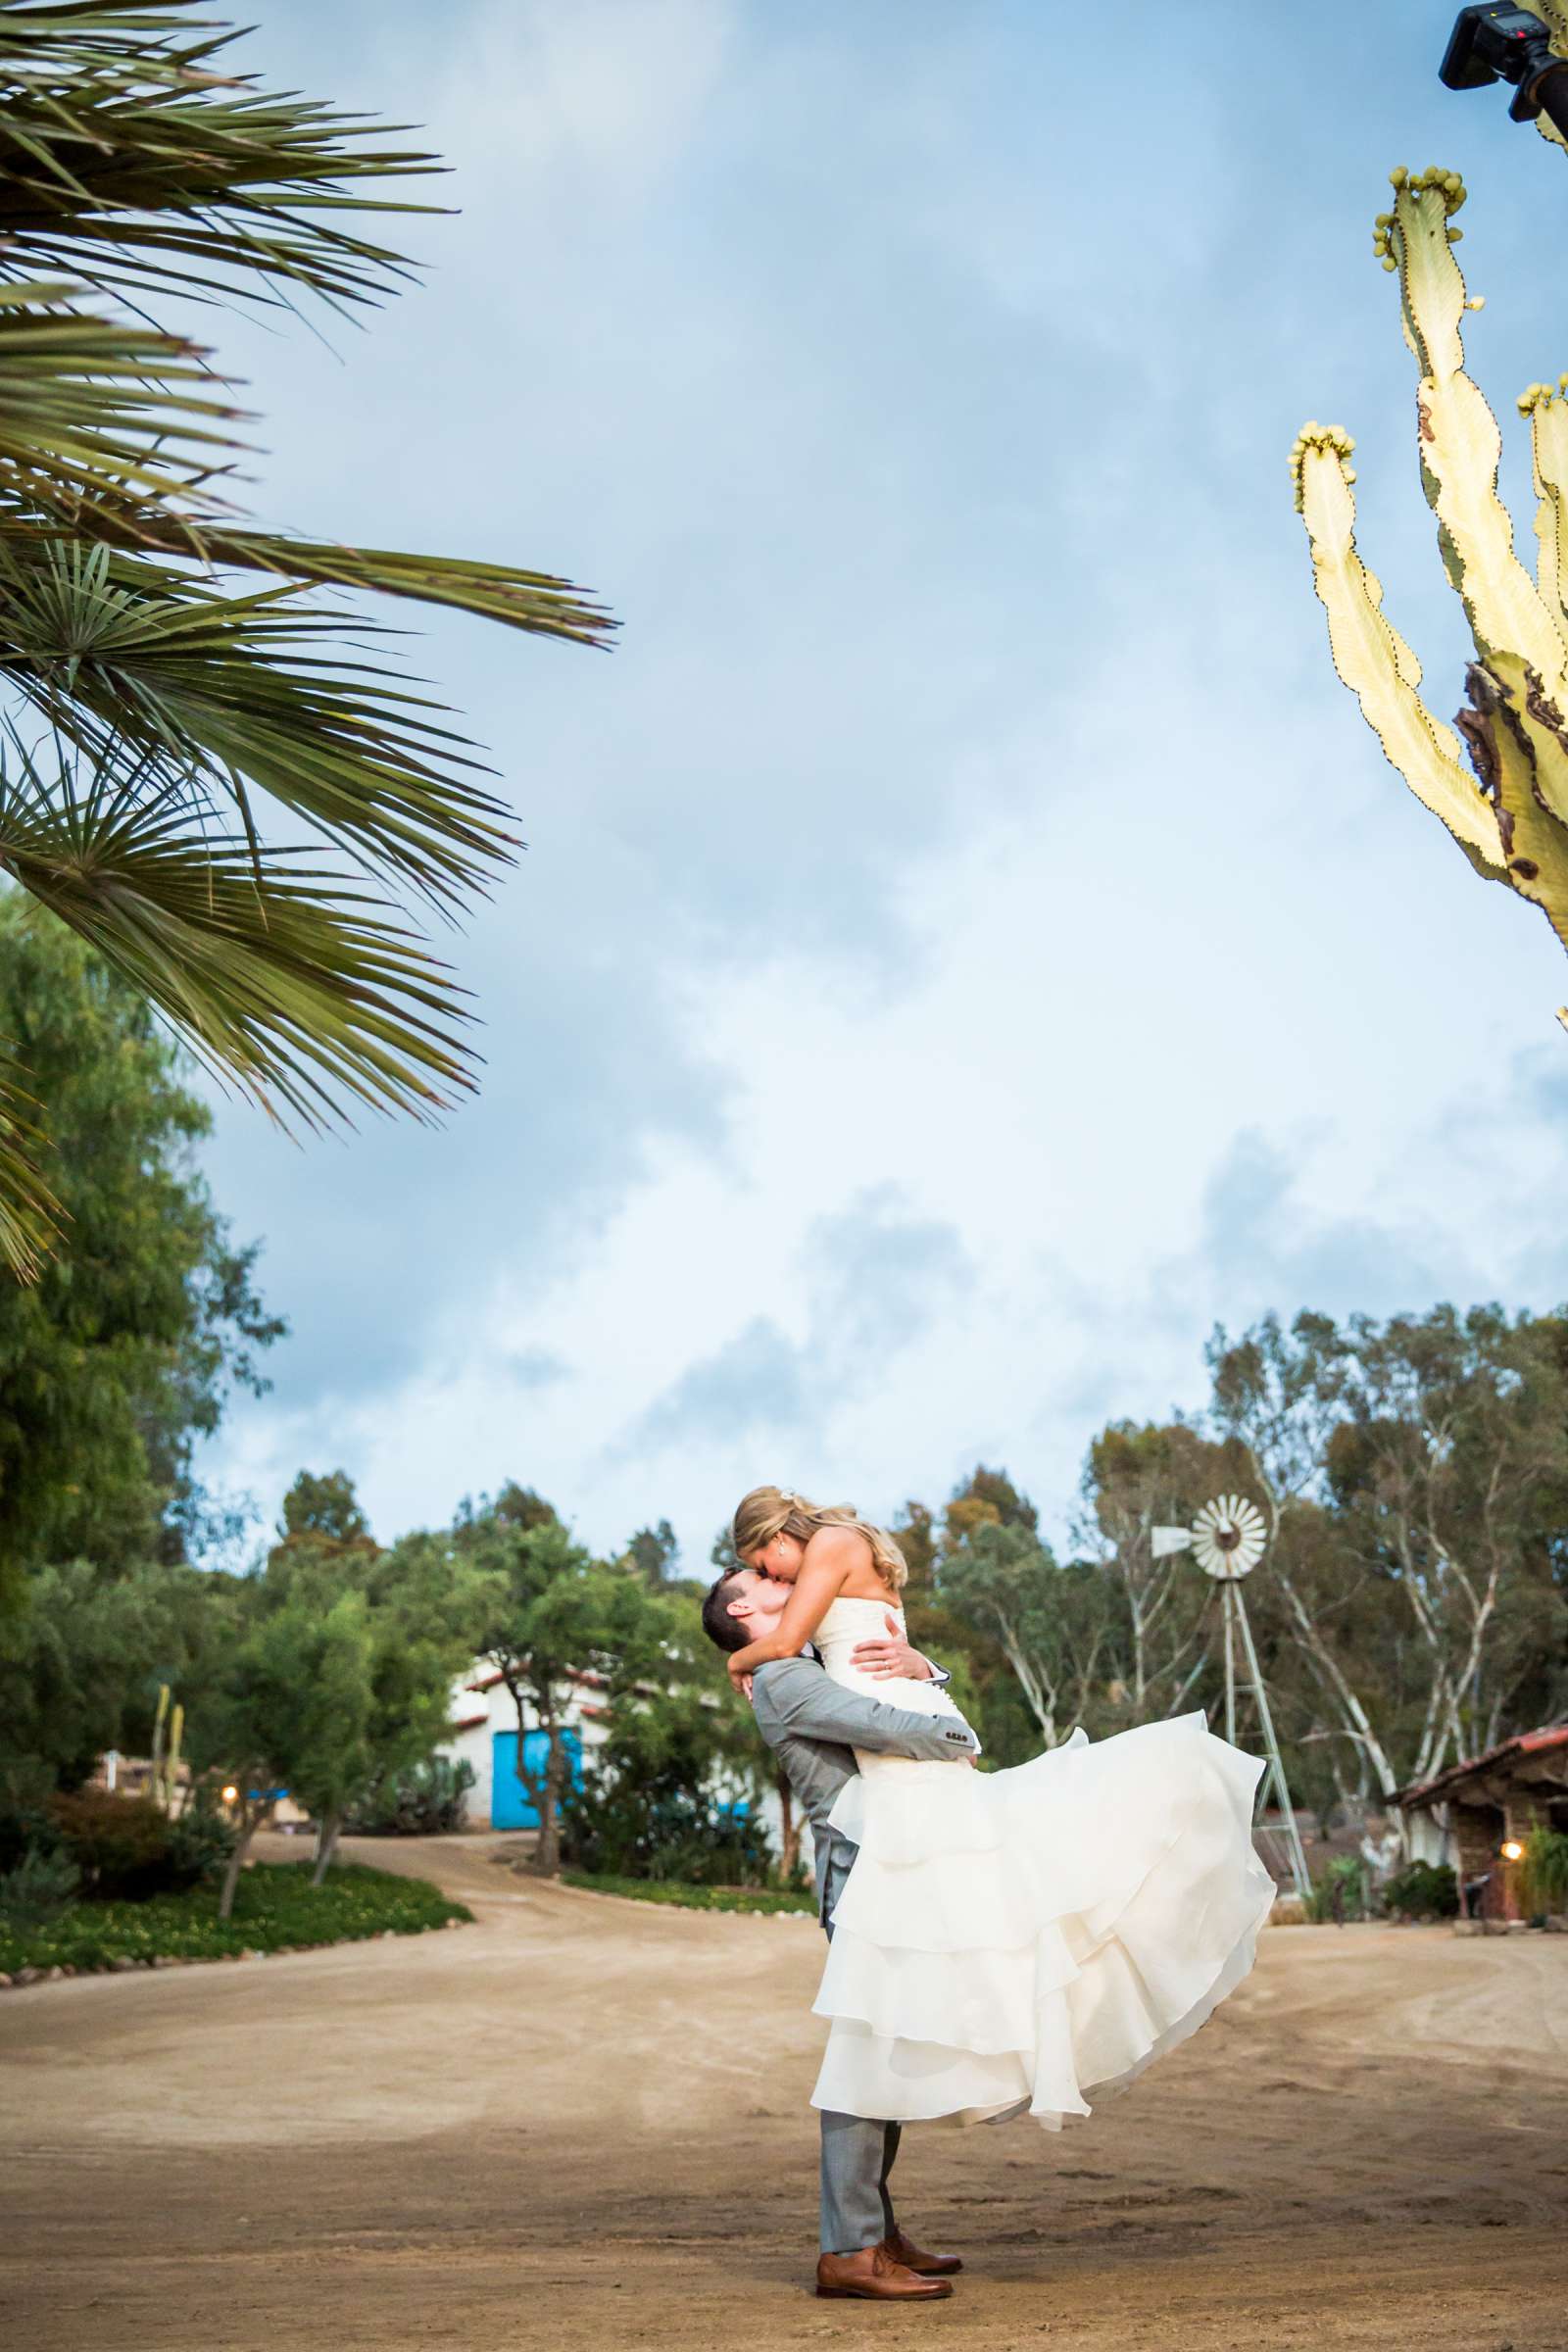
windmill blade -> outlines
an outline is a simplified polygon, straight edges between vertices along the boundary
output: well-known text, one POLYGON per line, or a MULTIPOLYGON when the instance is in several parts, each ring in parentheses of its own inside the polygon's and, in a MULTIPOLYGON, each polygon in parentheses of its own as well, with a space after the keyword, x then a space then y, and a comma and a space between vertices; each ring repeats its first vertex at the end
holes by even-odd
POLYGON ((1154 1527, 1150 1530, 1152 1558, 1158 1560, 1175 1554, 1191 1547, 1194 1534, 1190 1529, 1170 1527, 1154 1527))

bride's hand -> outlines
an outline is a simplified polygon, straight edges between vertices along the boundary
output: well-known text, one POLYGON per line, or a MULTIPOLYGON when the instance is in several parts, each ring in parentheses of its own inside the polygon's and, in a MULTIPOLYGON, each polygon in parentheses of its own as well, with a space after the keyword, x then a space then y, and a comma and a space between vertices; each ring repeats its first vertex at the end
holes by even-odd
POLYGON ((897 1617, 890 1610, 885 1617, 888 1636, 859 1642, 852 1651, 851 1662, 858 1670, 875 1679, 930 1679, 932 1671, 928 1660, 911 1646, 901 1631, 897 1617))

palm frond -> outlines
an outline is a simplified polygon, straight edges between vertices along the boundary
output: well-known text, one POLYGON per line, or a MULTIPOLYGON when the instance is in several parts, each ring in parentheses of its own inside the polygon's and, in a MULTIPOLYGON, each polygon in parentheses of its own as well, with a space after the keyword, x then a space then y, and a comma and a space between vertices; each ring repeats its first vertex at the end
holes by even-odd
POLYGON ((604 610, 559 575, 494 564, 313 541, 244 528, 233 505, 215 499, 212 479, 228 475, 245 446, 229 428, 243 417, 196 346, 118 318, 98 318, 71 307, 83 289, 68 282, 29 281, 0 288, 0 538, 25 538, 51 528, 120 549, 450 606, 536 634, 604 647, 615 624, 604 610))
POLYGON ((240 835, 204 835, 176 788, 153 785, 142 762, 100 757, 85 775, 65 761, 52 775, 14 732, 0 766, 0 867, 76 932, 154 1005, 218 1081, 239 1087, 288 1128, 319 1129, 347 1117, 356 1104, 431 1120, 473 1086, 473 1054, 453 1031, 466 1017, 447 969, 378 900, 345 886, 342 873, 303 862, 308 853, 261 847, 240 835))
MULTIPOLYGON (((351 546, 255 529, 233 498, 240 414, 204 351, 160 329, 141 306, 159 296, 289 305, 307 293, 336 308, 373 304, 408 280, 410 264, 365 229, 368 214, 430 211, 401 192, 438 161, 369 122, 228 72, 232 33, 187 0, 0 0, 0 675, 53 729, 55 757, 47 769, 14 730, 0 733, 0 870, 74 928, 155 1005, 211 1071, 294 1126, 317 1127, 364 1105, 429 1118, 474 1083, 457 988, 415 930, 354 877, 374 876, 452 910, 482 889, 514 849, 506 807, 449 714, 376 653, 393 631, 323 599, 320 591, 373 593, 470 612, 532 634, 603 647, 616 624, 595 600, 553 571, 351 546), (282 851, 262 840, 263 803, 308 825, 317 847, 282 851)), ((52 1244, 54 1224, 27 1102, 0 1059, 0 1257, 24 1273, 52 1244)))
POLYGON ((356 182, 401 180, 443 169, 429 153, 369 143, 390 128, 288 93, 263 94, 248 76, 220 70, 220 62, 238 34, 197 12, 201 0, 169 0, 157 7, 32 5, 32 0, 0 0, 0 268, 65 269, 110 286, 229 299, 286 299, 290 289, 307 289, 335 306, 375 301, 411 274, 404 257, 346 226, 346 216, 429 210, 429 206, 350 192, 356 182))
POLYGON ((594 599, 560 575, 460 559, 362 548, 233 528, 217 518, 211 522, 172 512, 153 514, 138 509, 121 520, 103 509, 94 516, 96 533, 108 544, 202 561, 215 566, 266 571, 288 578, 368 591, 462 610, 525 631, 598 649, 606 649, 619 624, 594 599))
POLYGON ((0 536, 0 667, 66 739, 97 759, 126 745, 144 760, 143 783, 181 790, 188 807, 210 807, 215 792, 231 800, 252 836, 251 789, 260 789, 369 866, 451 904, 479 892, 515 847, 505 809, 464 738, 436 720, 442 707, 392 681, 401 675, 383 663, 347 658, 344 650, 379 633, 368 622, 312 602, 291 586, 232 598, 148 563, 41 538, 23 552, 0 536))
POLYGON ((38 1106, 25 1090, 20 1066, 8 1055, 0 1053, 0 1260, 23 1282, 33 1281, 58 1244, 66 1215, 41 1171, 49 1146, 36 1120, 38 1106))
POLYGON ((100 318, 72 308, 84 289, 69 282, 30 282, 0 286, 0 526, 8 522, 5 507, 31 504, 76 520, 94 502, 159 501, 193 495, 211 474, 220 453, 225 465, 240 447, 227 427, 239 415, 192 345, 120 319, 100 318))

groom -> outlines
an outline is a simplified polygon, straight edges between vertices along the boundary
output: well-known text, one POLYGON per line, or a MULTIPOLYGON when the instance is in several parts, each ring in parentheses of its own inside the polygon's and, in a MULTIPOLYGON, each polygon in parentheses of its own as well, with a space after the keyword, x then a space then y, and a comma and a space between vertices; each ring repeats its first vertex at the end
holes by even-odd
MULTIPOLYGON (((777 1755, 812 1827, 819 1913, 827 1935, 858 1849, 827 1819, 835 1799, 856 1769, 855 1747, 929 1761, 963 1761, 978 1752, 978 1741, 960 1718, 928 1716, 871 1699, 833 1682, 811 1648, 798 1656, 765 1662, 754 1676, 751 1695, 760 1733, 777 1755)), ((905 2236, 897 2224, 888 2184, 902 2127, 823 2110, 821 2114, 821 2250, 815 2286, 818 2295, 907 2302, 940 2300, 952 2294, 950 2275, 961 2267, 958 2258, 927 2255, 905 2236)), ((732 1653, 770 1630, 775 1619, 755 1616, 752 1596, 764 1579, 744 1567, 717 1578, 704 1601, 704 1628, 719 1649, 732 1653)), ((858 1646, 854 1662, 870 1674, 948 1680, 899 1637, 891 1619, 889 1639, 858 1646)))

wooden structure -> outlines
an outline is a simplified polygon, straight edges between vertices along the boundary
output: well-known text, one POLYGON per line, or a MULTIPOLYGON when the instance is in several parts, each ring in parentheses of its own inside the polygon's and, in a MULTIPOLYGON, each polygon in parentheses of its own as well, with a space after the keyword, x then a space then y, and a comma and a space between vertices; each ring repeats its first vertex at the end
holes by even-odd
POLYGON ((1521 1847, 1533 1830, 1544 1827, 1568 1831, 1568 1723, 1519 1735, 1484 1754, 1399 1792, 1398 1801, 1408 1824, 1414 1857, 1453 1865, 1466 1914, 1501 1921, 1524 1918, 1518 1860, 1505 1849, 1521 1847))

